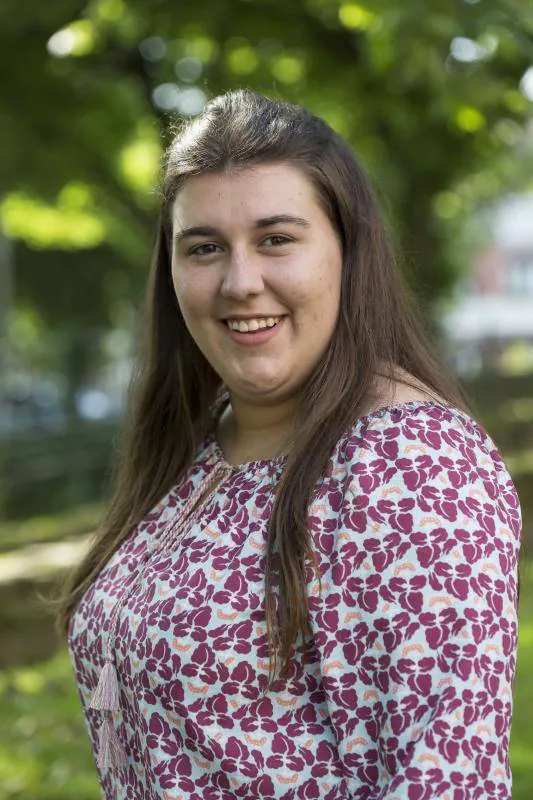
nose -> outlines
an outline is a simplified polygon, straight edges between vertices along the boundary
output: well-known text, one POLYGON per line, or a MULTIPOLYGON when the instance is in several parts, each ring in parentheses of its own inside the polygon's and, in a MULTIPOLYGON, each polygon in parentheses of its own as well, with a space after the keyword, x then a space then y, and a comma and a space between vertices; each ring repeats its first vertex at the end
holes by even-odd
POLYGON ((238 299, 245 299, 249 296, 259 294, 263 291, 264 287, 261 265, 258 260, 250 253, 240 249, 229 253, 224 266, 220 291, 223 296, 238 299))

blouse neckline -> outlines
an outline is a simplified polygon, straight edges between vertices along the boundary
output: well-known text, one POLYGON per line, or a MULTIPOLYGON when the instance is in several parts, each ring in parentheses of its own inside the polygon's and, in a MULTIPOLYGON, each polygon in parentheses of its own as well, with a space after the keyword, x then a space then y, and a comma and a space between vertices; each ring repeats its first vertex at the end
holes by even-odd
MULTIPOLYGON (((287 454, 271 459, 255 459, 235 464, 228 461, 221 448, 216 437, 216 428, 221 415, 229 402, 229 393, 223 389, 214 404, 213 423, 207 437, 206 443, 214 462, 222 464, 236 471, 243 471, 256 470, 267 467, 276 469, 282 467, 288 458, 287 454)), ((438 408, 456 411, 461 411, 450 403, 434 399, 413 399, 413 400, 381 406, 359 417, 353 425, 358 428, 366 422, 398 411, 414 409, 438 408)))

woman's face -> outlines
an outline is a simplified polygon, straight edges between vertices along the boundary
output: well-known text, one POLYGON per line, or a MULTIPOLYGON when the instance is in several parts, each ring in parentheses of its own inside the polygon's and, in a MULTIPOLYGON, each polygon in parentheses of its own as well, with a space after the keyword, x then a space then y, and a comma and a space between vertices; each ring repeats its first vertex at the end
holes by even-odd
POLYGON ((206 174, 189 179, 177 196, 173 208, 172 278, 177 299, 186 324, 197 345, 231 392, 247 403, 271 405, 295 396, 326 350, 336 324, 340 300, 342 254, 337 235, 317 199, 314 187, 305 174, 295 167, 280 163, 249 168, 229 173, 206 174))

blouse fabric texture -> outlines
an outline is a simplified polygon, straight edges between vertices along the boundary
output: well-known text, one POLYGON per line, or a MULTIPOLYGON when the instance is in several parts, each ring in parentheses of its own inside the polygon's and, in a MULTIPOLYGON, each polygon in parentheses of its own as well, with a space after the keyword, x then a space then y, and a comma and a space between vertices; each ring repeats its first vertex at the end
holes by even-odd
POLYGON ((298 800, 506 800, 512 796, 508 756, 517 637, 517 568, 521 523, 517 493, 494 443, 477 423, 455 407, 432 401, 414 401, 377 410, 359 420, 335 446, 326 474, 318 482, 309 511, 309 525, 322 581, 322 592, 311 564, 305 568, 312 640, 308 649, 296 648, 287 680, 266 693, 268 654, 264 604, 264 559, 268 523, 284 459, 228 465, 211 431, 182 479, 129 535, 82 598, 69 626, 69 647, 95 758, 102 713, 89 706, 109 648, 119 679, 119 707, 112 720, 128 759, 125 768, 98 770, 105 800, 298 800), (194 510, 193 499, 204 496, 194 510))

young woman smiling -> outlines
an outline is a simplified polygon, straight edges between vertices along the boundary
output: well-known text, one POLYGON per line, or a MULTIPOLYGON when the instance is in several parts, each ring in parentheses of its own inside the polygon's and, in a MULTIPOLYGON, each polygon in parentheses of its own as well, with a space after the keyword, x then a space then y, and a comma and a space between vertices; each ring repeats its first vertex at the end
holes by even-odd
POLYGON ((149 286, 144 342, 126 420, 113 501, 93 545, 66 587, 60 622, 65 629, 105 798, 128 798, 395 800, 407 798, 510 798, 509 740, 516 647, 517 564, 521 515, 515 489, 494 443, 469 413, 430 344, 402 284, 369 183, 345 141, 307 110, 242 90, 216 98, 174 138, 165 161, 160 225, 149 286))

